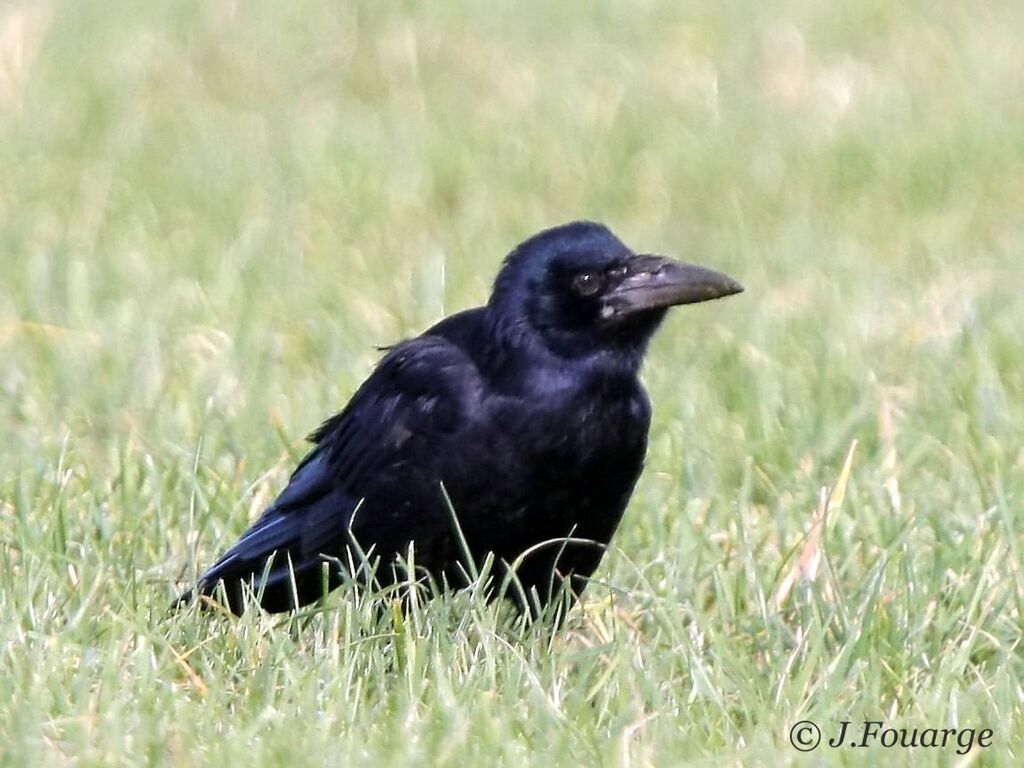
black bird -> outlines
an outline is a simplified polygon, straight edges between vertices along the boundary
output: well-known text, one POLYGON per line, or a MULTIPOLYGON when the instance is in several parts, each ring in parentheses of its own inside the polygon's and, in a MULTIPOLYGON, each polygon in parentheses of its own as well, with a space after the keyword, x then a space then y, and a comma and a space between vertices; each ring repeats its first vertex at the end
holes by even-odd
POLYGON ((566 581, 577 598, 616 529, 643 466, 651 409, 638 373, 648 342, 671 306, 720 298, 744 290, 735 280, 718 272, 656 256, 635 254, 602 224, 579 221, 543 231, 520 244, 505 258, 487 305, 454 314, 417 337, 391 346, 345 408, 310 435, 313 448, 295 470, 287 487, 246 533, 177 602, 190 602, 197 593, 215 596, 223 582, 229 608, 237 614, 244 609, 243 584, 250 588, 264 609, 277 613, 307 604, 344 581, 345 574, 375 561, 378 585, 408 578, 400 570, 412 544, 416 570, 437 585, 461 586, 491 553, 496 576, 514 574, 519 583, 507 593, 524 609, 540 612, 566 581))

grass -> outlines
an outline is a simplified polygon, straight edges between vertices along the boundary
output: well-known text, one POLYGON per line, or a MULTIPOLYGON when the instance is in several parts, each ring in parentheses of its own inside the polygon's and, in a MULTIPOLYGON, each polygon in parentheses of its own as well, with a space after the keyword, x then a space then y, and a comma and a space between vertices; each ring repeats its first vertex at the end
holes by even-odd
POLYGON ((7 765, 790 765, 1017 765, 1024 748, 1022 517, 1024 198, 1024 15, 1018 2, 674 3, 603 4, 377 3, 53 2, 0 7, 0 716, 0 762, 7 765), (259 513, 303 450, 302 436, 346 400, 376 359, 374 347, 416 332, 445 313, 483 301, 501 255, 533 230, 580 216, 606 221, 635 247, 687 257, 735 274, 749 289, 737 300, 676 311, 654 344, 644 373, 656 408, 647 467, 610 554, 564 632, 516 627, 505 612, 463 594, 383 617, 352 594, 334 594, 322 612, 300 618, 164 616, 170 597, 259 513), (844 719, 901 728, 992 728, 992 746, 961 755, 954 749, 827 748, 801 755, 788 742, 794 722, 814 720, 830 738, 844 719))

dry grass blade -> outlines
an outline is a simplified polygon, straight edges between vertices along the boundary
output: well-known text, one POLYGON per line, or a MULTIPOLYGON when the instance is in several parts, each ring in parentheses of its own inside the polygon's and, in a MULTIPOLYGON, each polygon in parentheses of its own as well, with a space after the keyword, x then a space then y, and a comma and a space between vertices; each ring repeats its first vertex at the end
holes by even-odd
MULTIPOLYGON (((850 446, 844 464, 833 488, 821 487, 818 503, 814 511, 811 528, 793 566, 781 582, 775 594, 775 604, 778 610, 783 607, 794 585, 798 582, 805 584, 813 583, 816 579, 823 554, 823 536, 827 514, 840 508, 844 501, 858 442, 854 440, 850 446)), ((831 591, 826 584, 825 598, 830 598, 831 591)))
POLYGON ((899 458, 896 445, 895 412, 895 407, 891 393, 887 388, 881 385, 876 385, 878 402, 878 416, 879 434, 884 450, 882 465, 882 470, 885 476, 884 487, 889 497, 890 503, 894 512, 899 513, 902 509, 902 499, 898 477, 899 471, 899 458))

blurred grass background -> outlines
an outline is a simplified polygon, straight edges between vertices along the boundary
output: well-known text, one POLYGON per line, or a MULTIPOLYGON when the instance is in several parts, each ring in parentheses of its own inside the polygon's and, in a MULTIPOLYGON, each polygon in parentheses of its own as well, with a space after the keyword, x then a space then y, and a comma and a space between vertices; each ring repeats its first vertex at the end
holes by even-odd
POLYGON ((9 765, 524 763, 649 765, 801 763, 786 734, 795 720, 814 719, 830 734, 843 719, 878 719, 908 727, 993 728, 994 746, 962 756, 950 750, 825 749, 806 757, 822 764, 1015 764, 1024 747, 1021 538, 1024 485, 1024 307, 1024 6, 1015 2, 712 3, 483 3, 145 2, 10 2, 0 6, 0 682, 0 760, 9 765), (656 410, 647 470, 586 605, 562 635, 512 629, 503 613, 462 596, 386 622, 343 594, 300 626, 252 615, 235 624, 190 615, 163 621, 168 598, 261 510, 303 450, 301 437, 348 398, 385 344, 417 332, 446 313, 484 301, 501 256, 535 230, 578 217, 605 221, 638 250, 664 252, 726 270, 748 287, 737 300, 676 311, 656 341, 645 372, 656 410), (834 485, 852 440, 859 443, 844 501, 829 512, 821 540, 812 529, 821 486, 834 485), (783 600, 775 593, 794 565, 818 559, 783 600))

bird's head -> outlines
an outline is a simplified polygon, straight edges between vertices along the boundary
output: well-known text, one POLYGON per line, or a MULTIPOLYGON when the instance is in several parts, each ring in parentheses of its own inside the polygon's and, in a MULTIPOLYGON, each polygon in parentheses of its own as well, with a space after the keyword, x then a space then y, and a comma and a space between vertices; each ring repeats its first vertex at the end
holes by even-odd
POLYGON ((670 307, 721 298, 744 290, 736 280, 712 270, 659 256, 637 255, 601 224, 580 221, 545 230, 520 244, 505 260, 497 278, 489 306, 503 333, 521 342, 542 344, 561 357, 609 358, 626 367, 637 367, 649 340, 670 307))

